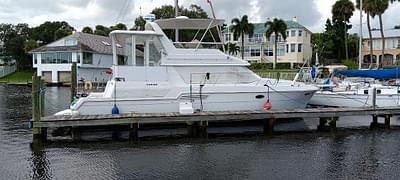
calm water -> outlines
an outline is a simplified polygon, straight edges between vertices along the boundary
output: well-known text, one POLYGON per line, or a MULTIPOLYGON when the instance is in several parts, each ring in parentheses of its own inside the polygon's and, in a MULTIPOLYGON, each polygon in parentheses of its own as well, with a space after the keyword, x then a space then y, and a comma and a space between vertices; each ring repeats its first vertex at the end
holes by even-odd
MULTIPOLYGON (((25 87, 0 86, 0 179, 397 179, 400 174, 400 130, 370 132, 362 126, 370 122, 362 120, 366 117, 355 117, 348 119, 340 119, 339 126, 356 127, 357 131, 353 129, 341 130, 336 133, 317 133, 313 132, 297 133, 284 133, 270 138, 259 135, 249 135, 227 136, 205 139, 171 138, 159 138, 132 143, 125 141, 112 141, 70 142, 60 141, 48 143, 43 149, 30 150, 31 136, 30 130, 26 128, 26 123, 30 116, 30 89, 25 87)), ((47 112, 53 113, 66 107, 69 96, 69 90, 65 88, 47 88, 47 112)), ((311 129, 316 125, 312 119, 304 122, 298 122, 293 125, 281 125, 277 129, 286 130, 295 127, 299 129, 311 129)), ((221 131, 229 131, 228 128, 221 131)), ((398 120, 393 121, 398 124, 398 120)))

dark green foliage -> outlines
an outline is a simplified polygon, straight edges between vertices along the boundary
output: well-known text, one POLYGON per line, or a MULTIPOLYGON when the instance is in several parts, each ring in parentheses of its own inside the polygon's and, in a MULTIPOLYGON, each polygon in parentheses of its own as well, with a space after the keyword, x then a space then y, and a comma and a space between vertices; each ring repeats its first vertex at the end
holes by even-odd
POLYGON ((82 31, 83 33, 92 34, 94 33, 92 28, 87 26, 83 28, 82 31))
POLYGON ((43 44, 47 44, 56 40, 63 37, 70 35, 75 29, 66 22, 64 21, 60 22, 58 21, 52 22, 48 21, 36 27, 32 28, 32 31, 31 38, 35 40, 41 41, 43 44))
POLYGON ((342 61, 341 63, 346 66, 350 69, 358 69, 358 63, 354 60, 348 59, 346 60, 342 60, 342 61))
POLYGON ((110 29, 111 31, 116 30, 127 30, 127 26, 126 25, 122 23, 119 23, 115 25, 110 27, 110 29))
POLYGON ((144 16, 140 16, 136 18, 135 21, 135 27, 134 25, 133 30, 139 30, 141 31, 145 30, 145 26, 146 22, 143 17, 144 16))
POLYGON ((111 32, 110 28, 107 27, 102 25, 96 25, 94 32, 95 35, 105 36, 109 36, 107 35, 111 32))

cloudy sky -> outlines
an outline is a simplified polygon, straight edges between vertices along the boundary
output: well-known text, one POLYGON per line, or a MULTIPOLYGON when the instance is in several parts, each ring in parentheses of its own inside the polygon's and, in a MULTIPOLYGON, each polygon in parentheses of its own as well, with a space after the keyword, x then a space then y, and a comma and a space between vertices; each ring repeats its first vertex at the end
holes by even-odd
MULTIPOLYGON (((164 4, 173 4, 175 0, 56 0, 0 0, 0 23, 17 23, 21 22, 30 24, 32 26, 38 25, 46 21, 67 21, 78 30, 85 26, 93 26, 100 24, 109 26, 121 22, 126 23, 129 27, 133 25, 134 18, 141 14, 145 15, 150 12, 153 8, 158 7, 164 4)), ((296 16, 299 22, 307 27, 314 32, 318 32, 323 31, 325 20, 330 17, 331 7, 336 0, 212 0, 216 13, 217 18, 223 18, 229 23, 232 18, 241 16, 247 14, 253 22, 265 22, 268 17, 279 17, 285 19, 291 19, 296 16)), ((400 24, 400 2, 389 8, 384 16, 385 24, 386 29, 400 24)), ((205 0, 179 0, 179 5, 187 7, 193 3, 198 4, 210 14, 210 9, 205 0)), ((351 23, 358 24, 359 12, 355 12, 351 23)), ((352 31, 356 32, 359 26, 355 25, 352 31)), ((378 28, 378 21, 375 17, 374 24, 378 28)))

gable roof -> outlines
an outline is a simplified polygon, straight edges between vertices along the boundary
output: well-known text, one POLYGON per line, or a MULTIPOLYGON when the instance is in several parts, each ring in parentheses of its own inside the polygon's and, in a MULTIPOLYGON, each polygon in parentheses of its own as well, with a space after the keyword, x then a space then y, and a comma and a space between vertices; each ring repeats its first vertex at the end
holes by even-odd
MULTIPOLYGON (((31 49, 30 53, 39 52, 60 51, 85 51, 98 53, 103 54, 112 54, 112 49, 111 42, 111 38, 109 37, 102 36, 84 33, 80 32, 77 32, 73 34, 65 37, 54 42, 40 47, 32 50, 31 49), (55 43, 65 39, 73 39, 77 40, 77 45, 73 46, 57 45, 55 45, 55 43)), ((117 48, 120 49, 122 48, 117 48)))

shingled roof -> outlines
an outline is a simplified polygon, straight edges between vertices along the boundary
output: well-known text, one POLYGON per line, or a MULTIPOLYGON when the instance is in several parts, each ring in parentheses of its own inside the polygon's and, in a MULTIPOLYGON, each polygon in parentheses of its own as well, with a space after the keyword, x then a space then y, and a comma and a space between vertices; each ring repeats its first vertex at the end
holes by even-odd
MULTIPOLYGON (((103 54, 112 54, 111 38, 103 36, 96 35, 79 32, 77 32, 73 34, 63 38, 61 39, 74 39, 78 41, 77 45, 73 46, 56 46, 52 44, 56 42, 54 42, 47 45, 42 46, 38 48, 31 50, 30 53, 40 52, 59 51, 85 51, 98 53, 103 54)), ((117 49, 122 52, 121 47, 117 49)))

